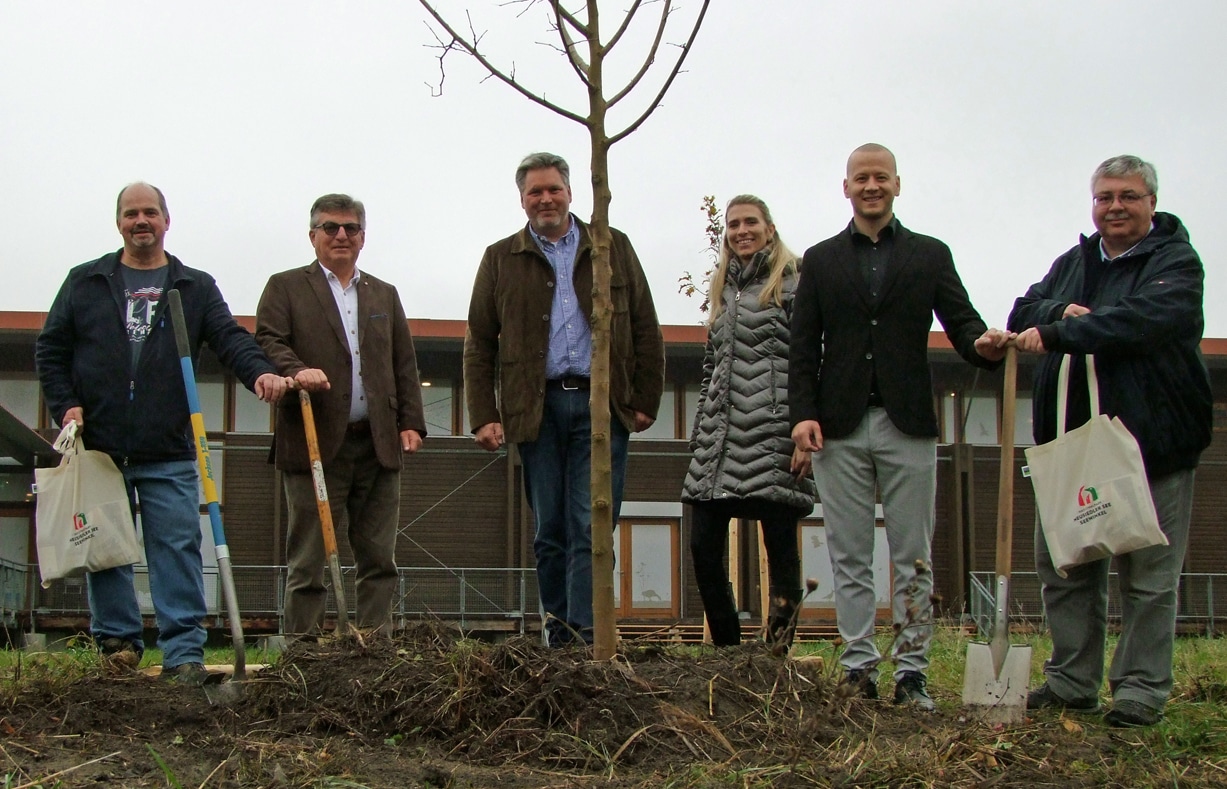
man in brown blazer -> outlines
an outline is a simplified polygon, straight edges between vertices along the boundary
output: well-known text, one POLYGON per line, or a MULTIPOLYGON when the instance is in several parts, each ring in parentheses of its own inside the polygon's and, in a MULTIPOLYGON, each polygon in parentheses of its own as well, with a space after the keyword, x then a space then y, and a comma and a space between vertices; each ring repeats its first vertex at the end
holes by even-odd
MULTIPOLYGON (((366 236, 364 204, 345 194, 328 194, 316 200, 310 211, 310 237, 317 259, 309 265, 275 274, 269 280, 258 305, 256 338, 281 375, 293 377, 298 386, 312 393, 313 409, 333 522, 348 535, 356 564, 356 617, 359 628, 390 631, 392 599, 398 582, 395 554, 403 452, 417 452, 427 431, 413 341, 396 288, 355 267, 366 236)), ((318 635, 325 614, 324 547, 301 410, 296 398, 288 398, 277 411, 274 452, 276 467, 282 471, 288 508, 287 563, 284 632, 288 635, 318 635)))

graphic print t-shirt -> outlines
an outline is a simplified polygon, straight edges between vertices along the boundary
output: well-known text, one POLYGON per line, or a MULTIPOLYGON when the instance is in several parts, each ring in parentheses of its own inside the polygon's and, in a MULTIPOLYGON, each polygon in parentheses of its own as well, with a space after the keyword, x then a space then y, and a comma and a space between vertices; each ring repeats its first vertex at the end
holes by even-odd
POLYGON ((143 345, 152 328, 152 317, 156 307, 164 292, 169 268, 165 266, 154 269, 138 269, 122 266, 126 305, 125 320, 130 350, 131 369, 135 371, 143 345))

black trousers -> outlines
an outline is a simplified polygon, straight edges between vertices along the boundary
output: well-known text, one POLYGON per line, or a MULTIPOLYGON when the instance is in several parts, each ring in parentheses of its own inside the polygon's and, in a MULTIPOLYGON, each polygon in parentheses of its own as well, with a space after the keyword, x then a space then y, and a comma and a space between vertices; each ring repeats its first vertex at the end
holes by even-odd
POLYGON ((690 546, 695 575, 714 644, 718 646, 734 645, 740 642, 740 625, 727 571, 728 521, 733 517, 760 520, 767 555, 771 605, 769 636, 791 640, 791 633, 785 633, 801 597, 800 566, 797 529, 801 513, 797 510, 770 502, 741 499, 732 501, 692 503, 693 519, 690 546))

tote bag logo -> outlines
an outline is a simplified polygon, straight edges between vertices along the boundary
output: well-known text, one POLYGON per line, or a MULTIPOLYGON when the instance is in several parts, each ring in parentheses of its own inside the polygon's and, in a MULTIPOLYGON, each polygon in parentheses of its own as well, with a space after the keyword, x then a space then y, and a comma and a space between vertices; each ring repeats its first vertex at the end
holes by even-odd
POLYGON ((1111 516, 1112 505, 1111 496, 1107 499, 1102 499, 1096 486, 1084 485, 1079 488, 1077 496, 1078 508, 1073 516, 1073 521, 1081 527, 1086 527, 1093 521, 1111 516))
POLYGON ((1084 507, 1099 500, 1099 496, 1095 487, 1091 486, 1083 486, 1079 489, 1078 496, 1078 507, 1084 507))
POLYGON ((73 527, 75 531, 79 531, 83 529, 88 525, 85 513, 80 512, 73 515, 73 527))

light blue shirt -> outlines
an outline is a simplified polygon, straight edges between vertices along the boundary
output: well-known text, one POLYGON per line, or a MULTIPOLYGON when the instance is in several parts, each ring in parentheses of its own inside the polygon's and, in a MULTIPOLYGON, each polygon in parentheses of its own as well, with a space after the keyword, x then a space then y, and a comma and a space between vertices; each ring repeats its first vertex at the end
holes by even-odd
POLYGON ((590 377, 592 348, 591 332, 587 316, 582 314, 574 286, 574 271, 579 239, 578 223, 572 215, 568 232, 555 243, 536 233, 529 225, 529 232, 555 272, 555 284, 550 319, 550 333, 546 364, 546 379, 557 379, 569 376, 590 377))
POLYGON ((352 358, 351 369, 352 373, 349 421, 353 422, 368 419, 369 411, 361 376, 361 364, 358 327, 359 323, 357 287, 360 281, 360 273, 356 268, 347 287, 343 288, 337 276, 326 268, 322 267, 339 312, 352 358))

